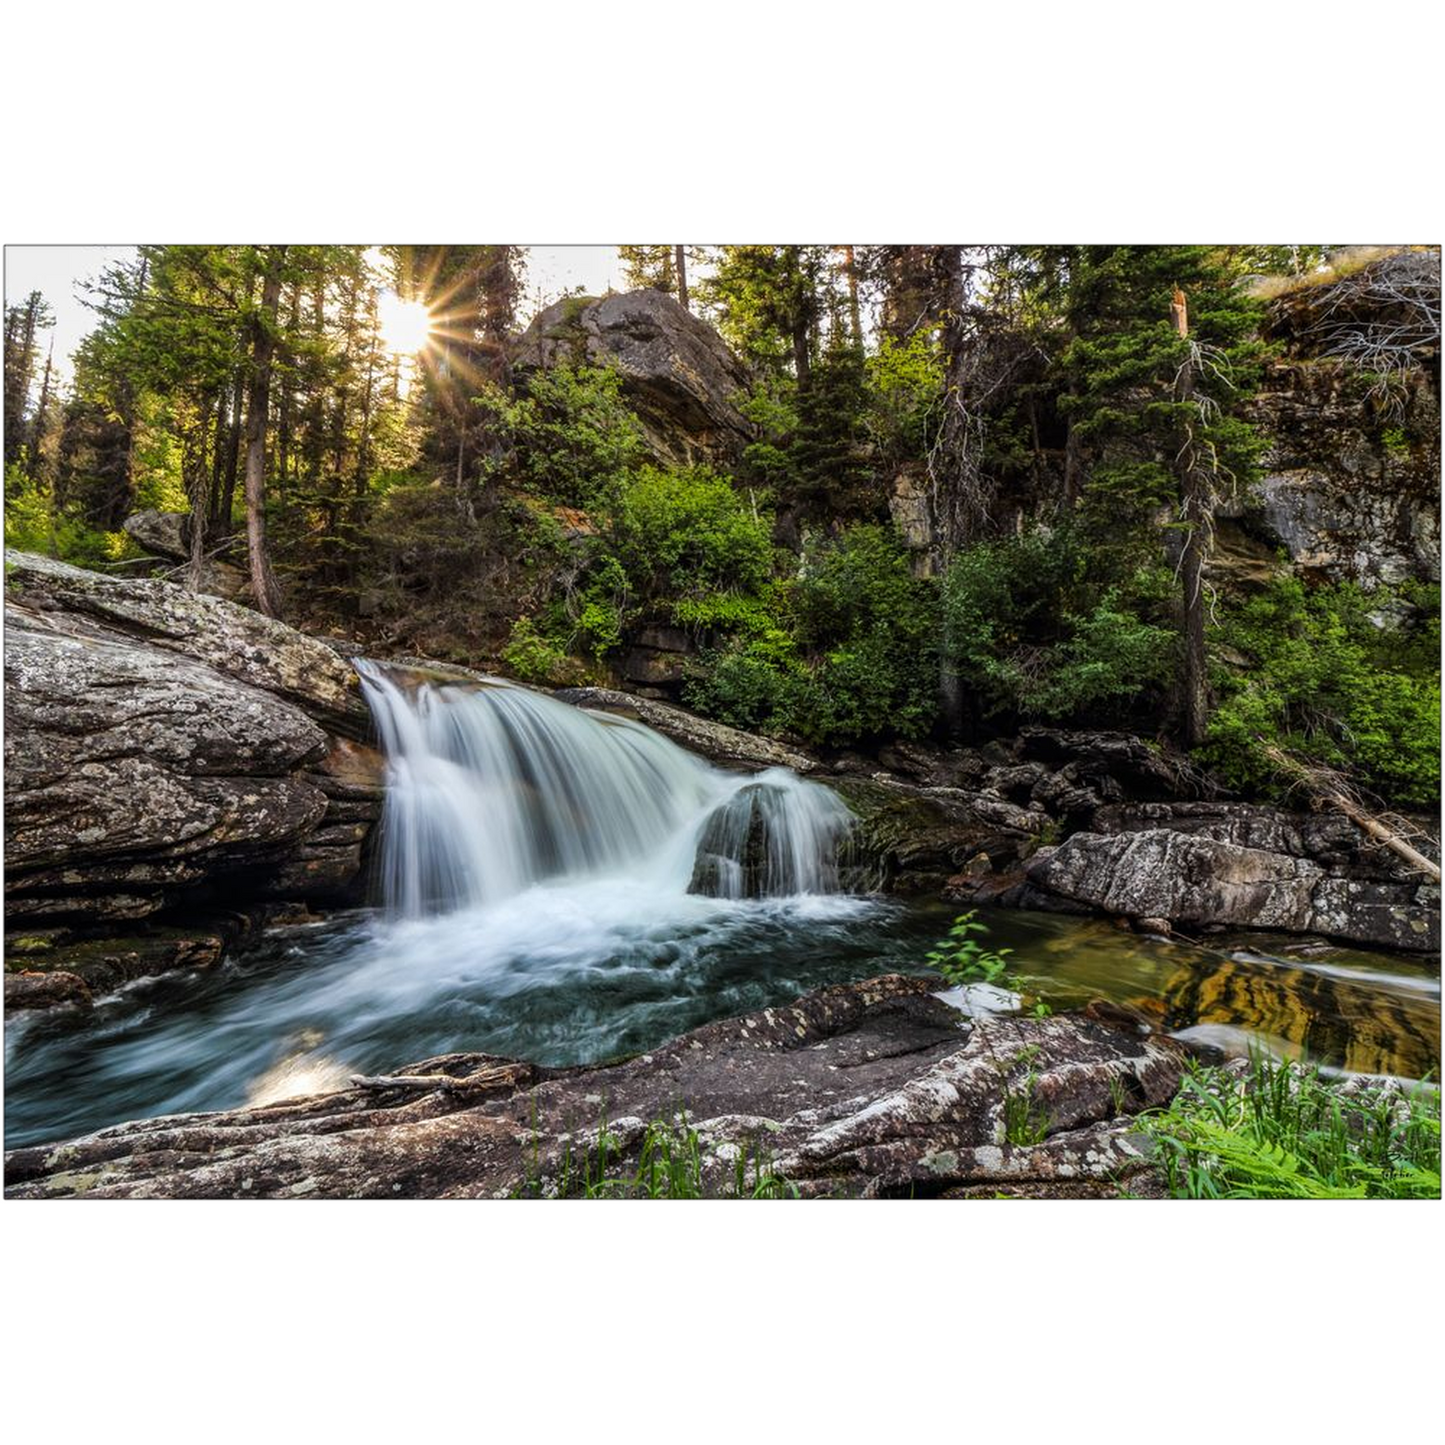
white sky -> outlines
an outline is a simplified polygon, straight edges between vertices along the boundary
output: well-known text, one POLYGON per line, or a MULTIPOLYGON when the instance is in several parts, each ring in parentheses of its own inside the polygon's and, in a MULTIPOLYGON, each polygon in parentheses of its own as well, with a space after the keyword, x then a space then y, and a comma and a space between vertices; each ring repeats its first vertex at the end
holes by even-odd
MULTIPOLYGON (((133 246, 53 245, 49 246, 12 245, 5 247, 4 304, 14 305, 34 289, 42 292, 57 317, 54 331, 55 355, 62 374, 69 376, 69 360, 79 343, 95 324, 95 315, 80 301, 80 282, 98 275, 106 265, 133 254, 133 246)), ((594 295, 622 287, 621 267, 615 245, 529 246, 520 314, 524 325, 541 305, 578 290, 594 295)))

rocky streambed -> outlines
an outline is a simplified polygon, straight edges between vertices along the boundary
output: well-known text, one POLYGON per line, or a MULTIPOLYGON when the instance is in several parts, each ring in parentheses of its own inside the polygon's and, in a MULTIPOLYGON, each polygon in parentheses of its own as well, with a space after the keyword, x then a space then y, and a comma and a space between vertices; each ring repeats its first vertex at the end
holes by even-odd
POLYGON ((697 1131, 703 1193, 726 1195, 736 1187, 739 1160, 763 1166, 801 1196, 1078 1195, 1149 1194, 1159 1188, 1132 1116, 1173 1096, 1187 1055, 1183 1046, 1151 1033, 1125 1012, 1101 1006, 1069 1017, 969 1019, 935 995, 927 981, 893 975, 813 993, 791 1004, 704 1026, 651 1052, 610 1067, 556 1070, 486 1055, 451 1053, 338 1092, 223 1113, 174 1116, 126 1124, 60 1145, 20 1149, 6 1156, 6 1193, 13 1198, 217 1197, 496 1198, 578 1192, 586 1159, 596 1157, 602 1132, 614 1171, 636 1168, 649 1128, 663 1121, 697 1131))

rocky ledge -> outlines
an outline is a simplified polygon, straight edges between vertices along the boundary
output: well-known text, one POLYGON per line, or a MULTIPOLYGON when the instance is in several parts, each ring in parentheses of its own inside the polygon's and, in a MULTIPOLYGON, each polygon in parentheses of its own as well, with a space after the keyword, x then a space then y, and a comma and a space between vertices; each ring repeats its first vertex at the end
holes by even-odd
POLYGON ((326 644, 234 604, 160 581, 108 577, 35 556, 7 552, 5 619, 5 856, 8 1005, 26 1007, 85 1001, 91 992, 148 972, 215 962, 227 941, 278 905, 350 900, 362 875, 364 846, 381 807, 380 757, 363 742, 370 720, 351 667, 326 644))
POLYGON ((585 1159, 596 1157, 599 1129, 606 1130, 610 1178, 634 1175, 651 1123, 685 1121, 700 1139, 703 1192, 722 1196, 734 1191, 739 1159, 760 1162, 800 1196, 1099 1196, 1155 1193, 1158 1186, 1133 1116, 1172 1097, 1187 1058, 1184 1048, 1107 1005, 1052 1018, 967 1017, 932 993, 929 981, 891 975, 819 991, 787 1005, 704 1026, 648 1054, 605 1067, 553 1069, 483 1055, 459 1054, 426 1060, 360 1087, 229 1112, 165 1117, 123 1124, 64 1144, 20 1149, 6 1156, 6 1194, 13 1198, 93 1197, 504 1197, 577 1191, 585 1159))

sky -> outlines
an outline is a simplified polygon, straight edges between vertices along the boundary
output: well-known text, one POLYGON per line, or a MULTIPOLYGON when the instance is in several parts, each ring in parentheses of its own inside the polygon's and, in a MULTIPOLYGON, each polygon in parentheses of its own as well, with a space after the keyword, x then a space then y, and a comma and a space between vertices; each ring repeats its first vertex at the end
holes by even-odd
MULTIPOLYGON (((46 246, 13 245, 5 247, 4 295, 6 307, 16 304, 32 290, 40 290, 55 312, 54 345, 58 368, 65 377, 70 373, 69 359, 82 339, 93 327, 97 317, 81 302, 80 282, 98 275, 106 265, 133 255, 133 246, 58 245, 46 246)), ((589 294, 601 294, 609 288, 622 289, 621 266, 615 245, 529 246, 520 317, 524 324, 541 306, 579 289, 589 294)))

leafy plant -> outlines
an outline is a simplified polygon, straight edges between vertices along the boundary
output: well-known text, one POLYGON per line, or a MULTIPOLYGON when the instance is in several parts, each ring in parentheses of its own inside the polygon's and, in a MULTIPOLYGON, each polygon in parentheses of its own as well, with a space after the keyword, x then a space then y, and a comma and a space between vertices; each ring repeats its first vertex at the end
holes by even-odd
POLYGON ((1152 1142, 1158 1166, 1171 1196, 1185 1198, 1436 1198, 1441 1196, 1439 1091, 1422 1084, 1407 1092, 1390 1083, 1343 1086, 1325 1081, 1316 1070, 1254 1056, 1242 1077, 1228 1069, 1196 1067, 1187 1074, 1168 1108, 1140 1116, 1139 1127, 1152 1142))
POLYGON ((988 927, 976 919, 974 910, 970 910, 956 918, 948 933, 925 958, 951 985, 960 986, 975 983, 998 984, 1008 977, 1007 956, 1014 951, 1006 947, 996 951, 986 950, 976 935, 987 935, 988 927))

